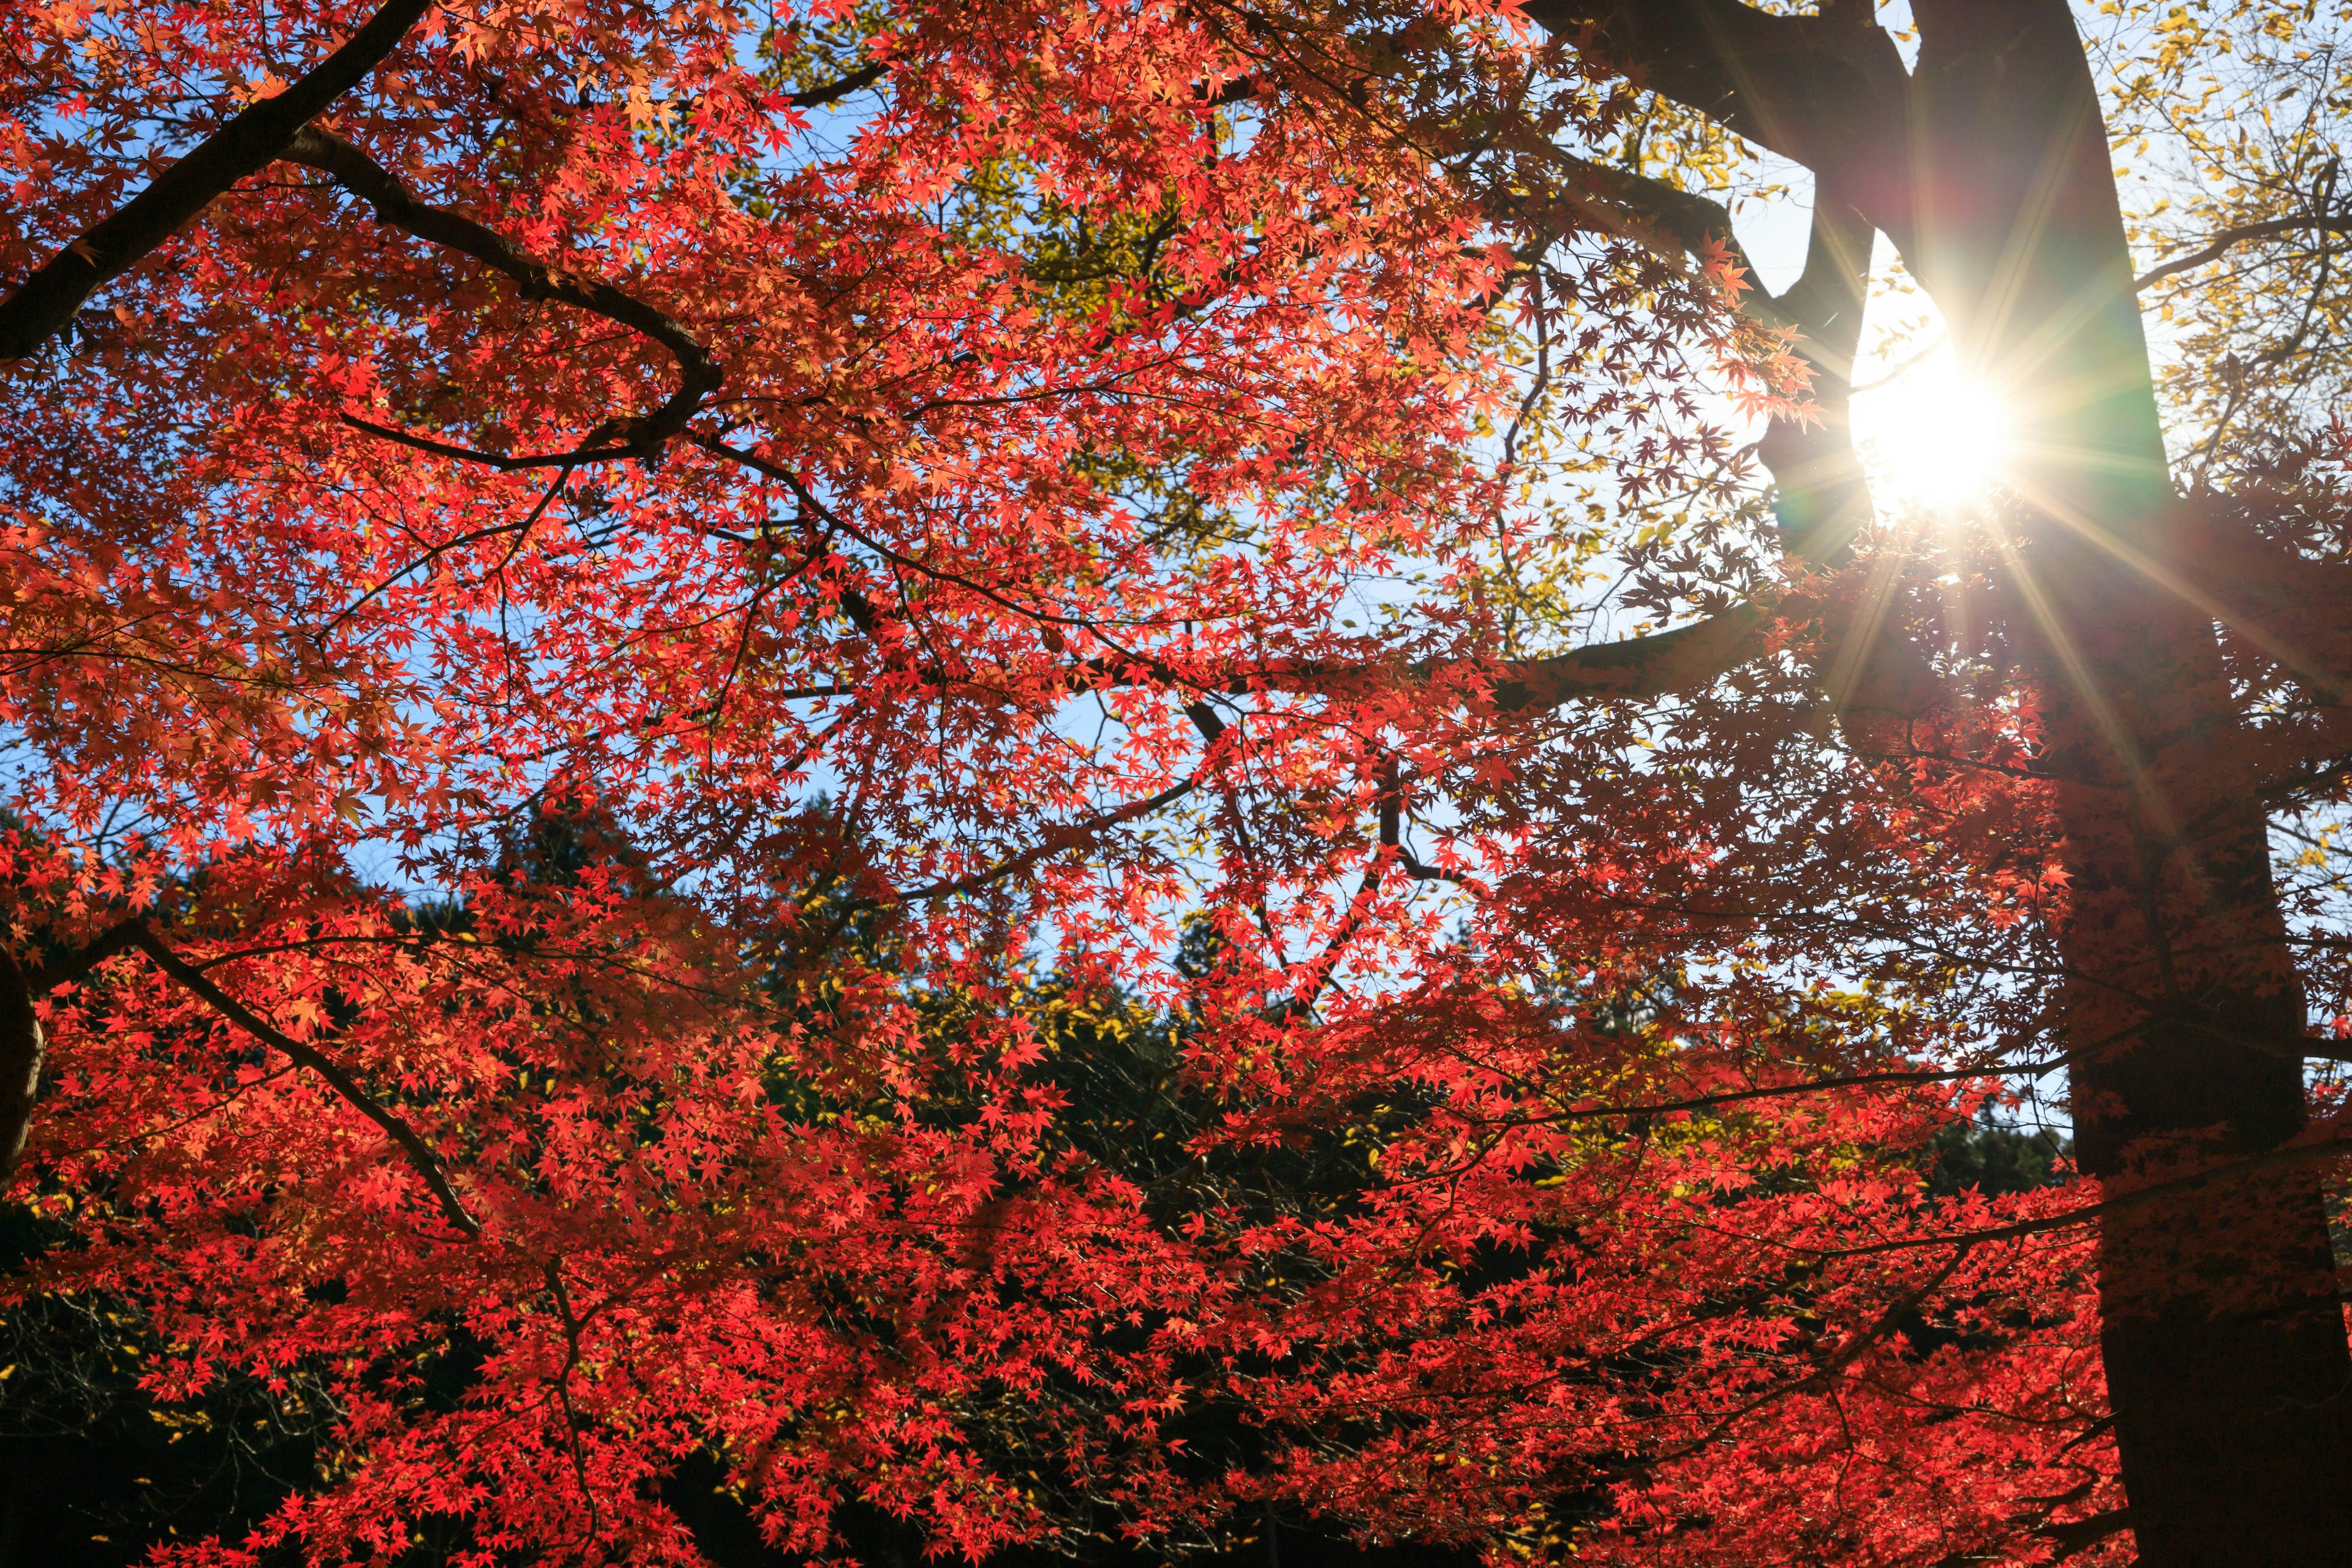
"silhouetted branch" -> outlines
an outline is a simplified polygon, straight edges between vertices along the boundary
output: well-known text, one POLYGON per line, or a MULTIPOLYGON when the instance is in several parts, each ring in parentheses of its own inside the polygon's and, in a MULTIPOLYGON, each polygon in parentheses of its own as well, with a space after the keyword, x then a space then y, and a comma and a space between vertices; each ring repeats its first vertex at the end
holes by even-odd
POLYGON ((344 1100, 380 1127, 397 1144, 436 1199, 450 1224, 470 1239, 479 1239, 483 1229, 464 1207, 429 1146, 404 1120, 376 1103, 362 1086, 334 1061, 314 1047, 289 1037, 264 1020, 176 954, 149 928, 142 925, 132 942, 159 969, 240 1029, 320 1077, 344 1100))
POLYGON ((577 464, 614 456, 650 457, 685 425, 721 379, 721 372, 699 341, 678 321, 602 279, 540 261, 484 225, 450 211, 417 202, 395 178, 360 148, 313 127, 296 132, 282 154, 284 160, 326 172, 351 193, 370 204, 379 220, 429 242, 464 253, 516 282, 526 299, 569 304, 632 329, 661 344, 679 367, 680 385, 665 402, 649 414, 608 424, 591 435, 577 451, 530 458, 504 458, 405 436, 347 416, 347 422, 408 445, 504 468, 577 464), (598 443, 607 438, 620 444, 604 448, 598 443))
POLYGON ((89 295, 170 238, 214 199, 278 158, 305 123, 366 77, 431 6, 433 0, 392 0, 327 58, 277 96, 257 101, 236 115, 129 201, 54 256, 0 303, 0 362, 30 355, 67 324, 89 295))
POLYGON ((2134 290, 2141 290, 2169 276, 2191 270, 2215 261, 2239 244, 2301 230, 2318 230, 2333 233, 2352 232, 2352 214, 2308 213, 2238 226, 2220 232, 2196 251, 2165 262, 2134 280, 2134 290))
POLYGON ((145 922, 132 920, 110 928, 60 961, 30 967, 22 966, 5 942, 0 942, 0 1183, 5 1183, 16 1167, 27 1140, 47 1044, 36 1007, 37 998, 57 984, 78 978, 99 963, 134 945, 145 922))
POLYGON ((820 87, 790 95, 788 101, 793 108, 802 109, 827 105, 847 97, 877 82, 887 74, 890 66, 884 62, 875 62, 848 73, 836 80, 820 87))
POLYGON ((1906 113, 1910 79, 1892 37, 1874 23, 1868 0, 1829 0, 1815 16, 1774 15, 1737 0, 1530 0, 1525 13, 1540 26, 1667 97, 1820 174, 1837 174, 1863 212, 1901 238, 1913 226, 1906 113))
POLYGON ((5 1182, 13 1173, 26 1143, 45 1052, 45 1037, 35 1007, 33 992, 27 977, 5 942, 0 942, 0 1182, 5 1182))
POLYGON ((2038 1526, 2032 1533, 2057 1545, 2060 1552, 2052 1562, 2058 1563, 2089 1547, 2133 1527, 2130 1510, 2126 1508, 2104 1511, 2078 1521, 2038 1526))

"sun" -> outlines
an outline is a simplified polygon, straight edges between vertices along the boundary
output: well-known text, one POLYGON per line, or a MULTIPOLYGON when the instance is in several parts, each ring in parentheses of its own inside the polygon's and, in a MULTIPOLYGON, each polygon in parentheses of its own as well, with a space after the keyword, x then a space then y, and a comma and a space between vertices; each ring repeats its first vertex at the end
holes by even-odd
POLYGON ((1853 434, 1877 490, 1895 504, 1940 510, 1970 507, 2003 481, 2020 436, 2011 409, 1990 386, 1963 372, 1948 347, 1855 390, 1850 406, 1853 434))

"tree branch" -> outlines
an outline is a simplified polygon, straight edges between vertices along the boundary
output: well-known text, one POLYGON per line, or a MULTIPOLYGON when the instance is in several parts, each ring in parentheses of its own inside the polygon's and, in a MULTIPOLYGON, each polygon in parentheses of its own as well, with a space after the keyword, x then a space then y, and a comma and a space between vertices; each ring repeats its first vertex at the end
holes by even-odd
POLYGON ((1906 126, 1909 79, 1892 37, 1872 21, 1868 5, 1829 3, 1819 16, 1775 16, 1734 0, 1530 0, 1526 14, 1548 31, 1601 58, 1647 87, 1820 174, 1834 174, 1876 226, 1903 237, 1914 227, 1906 126))
POLYGON ((1579 649, 1566 654, 1510 663, 1493 694, 1496 709, 1507 711, 1554 706, 1580 699, 1654 698, 1696 690, 1761 653, 1771 617, 1766 605, 1748 602, 1701 621, 1664 633, 1579 649))
POLYGON ((1712 1446, 1746 1418, 1792 1395, 1824 1386, 1862 1355, 1886 1339, 1957 1271, 1967 1252, 1963 1247, 1917 1288, 1888 1303, 1870 1325, 1856 1331, 1806 1375, 1771 1389, 1723 1415, 1707 1431, 1673 1449, 1641 1461, 1643 1469, 1660 1467, 1690 1458, 1712 1446))
POLYGON ((1196 786, 1196 779, 1185 779, 1164 790, 1086 821, 1049 830, 1038 844, 1008 857, 983 870, 959 879, 928 885, 890 898, 852 900, 848 908, 864 909, 930 900, 975 891, 1017 873, 1040 861, 1066 851, 1102 832, 1141 816, 1189 795, 1196 786))
MULTIPOLYGON (((1814 368, 1816 419, 1773 418, 1759 446, 1759 456, 1775 478, 1774 509, 1788 554, 1812 566, 1837 567, 1850 561, 1853 542, 1871 520, 1872 501, 1849 426, 1853 365, 1868 296, 1874 226, 1848 202, 1834 178, 1818 175, 1804 272, 1777 302, 1799 327, 1795 348, 1814 368)), ((1851 665, 1861 650, 1853 650, 1832 663, 1851 665)))
POLYGON ((54 256, 0 303, 0 362, 29 356, 68 322, 89 295, 170 238, 217 196, 273 162, 306 122, 365 78, 430 7, 434 0, 392 0, 322 62, 278 96, 257 101, 238 113, 125 204, 54 256))
POLYGON ((470 1240, 481 1239, 481 1225, 466 1210, 428 1144, 404 1119, 376 1103, 362 1086, 334 1061, 312 1047, 286 1035, 251 1011, 175 953, 143 922, 131 941, 168 976, 201 999, 236 1027, 319 1076, 344 1100, 380 1127, 397 1144, 436 1199, 447 1221, 470 1240))
POLYGON ((541 460, 505 458, 403 437, 403 442, 506 467, 575 464, 612 456, 651 457, 666 440, 682 430, 705 396, 719 384, 722 373, 698 339, 674 318, 597 278, 558 268, 536 259, 487 226, 453 212, 419 203, 380 164, 356 146, 314 128, 303 128, 289 140, 283 160, 326 172, 352 194, 369 203, 380 221, 430 242, 464 253, 516 282, 526 299, 566 303, 630 328, 661 344, 677 364, 681 382, 674 394, 654 411, 593 432, 580 450, 541 460), (614 448, 599 448, 597 442, 607 435, 622 444, 614 448))
POLYGON ((2241 1160, 2127 1191, 2117 1196, 2066 1211, 2003 1225, 1947 1234, 1834 1247, 1787 1247, 1826 1261, 1884 1255, 1934 1247, 1968 1248, 1990 1242, 2020 1238, 2057 1230, 2078 1228, 2117 1213, 2127 1212, 2218 1184, 2233 1184, 2273 1171, 2313 1162, 2352 1156, 2352 1138, 2335 1137, 2324 1140, 2289 1144, 2241 1160))
POLYGON ((2352 702, 2352 564, 2307 557, 2264 538, 2241 518, 2226 515, 2196 519, 2183 531, 2185 548, 2181 572, 2166 585, 2225 626, 2231 639, 2273 661, 2329 706, 2352 702))
POLYGON ((123 920, 103 931, 64 958, 43 963, 32 975, 32 984, 37 992, 46 992, 58 985, 78 980, 101 962, 134 948, 147 925, 143 916, 123 920))
POLYGON ((2046 1523, 2036 1528, 2032 1533, 2058 1546, 2060 1554, 2051 1562, 2059 1563, 2088 1547, 2134 1527, 2129 1510, 2126 1508, 2104 1511, 2081 1520, 2059 1523, 2046 1523))
POLYGON ((2301 229, 2315 229, 2332 233, 2352 232, 2352 214, 2323 214, 2311 213, 2242 225, 2221 231, 2205 245, 2191 253, 2163 263, 2134 280, 2134 291, 2143 290, 2165 278, 2194 269, 2218 259, 2237 245, 2253 239, 2273 237, 2301 229))
POLYGON ((1673 1101, 1572 1106, 1547 1113, 1479 1119, 1463 1118, 1481 1126, 1545 1126, 1601 1119, 1642 1120, 1769 1099, 1779 1099, 1883 1085, 1944 1083, 1961 1079, 2000 1078, 2045 1072, 2064 1064, 2063 1058, 2011 1064, 1984 1063, 1951 1069, 1885 1071, 1718 1092, 1673 1101))
POLYGON ((0 943, 0 1184, 5 1184, 19 1162, 27 1141, 46 1044, 36 1007, 37 998, 55 986, 80 977, 98 963, 133 946, 145 921, 137 919, 114 925, 61 960, 27 968, 21 965, 4 943, 0 943))
MULTIPOLYGON (((1606 165, 1555 148, 1549 160, 1570 176, 1573 189, 1559 194, 1591 227, 1630 237, 1661 258, 1676 263, 1703 255, 1710 241, 1721 247, 1754 282, 1758 270, 1736 236, 1730 214, 1722 203, 1699 194, 1684 191, 1654 177, 1606 165)), ((1739 310, 1762 325, 1778 331, 1801 325, 1759 282, 1737 300, 1739 310)))
POLYGON ((793 108, 802 109, 828 105, 850 96, 881 79, 888 72, 889 64, 878 61, 865 66, 819 88, 790 95, 788 100, 793 108))
POLYGON ((1761 600, 1742 604, 1706 619, 1664 632, 1580 648, 1563 654, 1497 663, 1465 659, 1423 659, 1401 668, 1371 661, 1274 660, 1244 669, 1225 671, 1205 681, 1157 660, 1095 659, 1069 674, 1072 689, 1139 685, 1147 679, 1205 693, 1238 696, 1270 690, 1306 695, 1339 693, 1388 680, 1423 684, 1478 668, 1496 671, 1491 700, 1498 711, 1516 712, 1585 700, 1648 699, 1690 693, 1763 653, 1775 605, 1761 600))
MULTIPOLYGON (((1503 665, 1493 700, 1505 712, 1556 705, 1580 699, 1654 698, 1696 689, 1762 652, 1772 605, 1753 602, 1673 631, 1503 665)), ((1156 659, 1106 657, 1086 661, 1069 671, 1070 689, 1132 686, 1148 679, 1204 692, 1240 695, 1267 689, 1316 693, 1378 679, 1385 672, 1381 665, 1279 660, 1203 682, 1156 659)), ((942 573, 886 547, 818 504, 793 473, 756 453, 703 438, 696 445, 789 485, 803 504, 898 564, 979 595, 1010 611, 1037 620, 1080 624, 1015 603, 981 584, 942 573)), ((1448 660, 1414 663, 1402 672, 1408 679, 1426 680, 1458 666, 1448 660)), ((872 608, 844 596, 844 608, 869 637, 877 625, 872 608)))

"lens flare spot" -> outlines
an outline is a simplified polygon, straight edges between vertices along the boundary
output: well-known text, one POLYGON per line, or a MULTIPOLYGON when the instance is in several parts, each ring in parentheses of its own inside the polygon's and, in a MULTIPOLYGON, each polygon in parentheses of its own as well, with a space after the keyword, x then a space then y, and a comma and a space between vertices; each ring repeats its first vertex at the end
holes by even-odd
POLYGON ((1851 416, 1855 436, 1880 499, 1899 506, 1937 510, 1969 507, 2003 481, 2019 437, 2011 411, 1990 387, 1962 373, 1948 351, 1905 368, 1876 385, 1855 391, 1851 416))

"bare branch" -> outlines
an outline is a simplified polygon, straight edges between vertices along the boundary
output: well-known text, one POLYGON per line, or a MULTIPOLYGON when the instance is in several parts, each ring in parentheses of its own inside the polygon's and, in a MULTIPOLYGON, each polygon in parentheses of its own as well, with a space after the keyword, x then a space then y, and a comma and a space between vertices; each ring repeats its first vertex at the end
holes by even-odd
POLYGON ((390 0, 359 31, 282 93, 252 104, 231 119, 124 205, 54 256, 0 303, 0 363, 30 356, 68 323, 89 295, 169 239, 216 197, 277 159, 305 123, 367 76, 431 6, 434 0, 390 0))
POLYGON ((2248 241, 2273 237, 2299 230, 2317 230, 2329 233, 2352 233, 2352 214, 2307 213, 2238 226, 2221 231, 2198 250, 2165 262, 2134 280, 2134 290, 2142 290, 2169 276, 2189 271, 2217 260, 2236 246, 2248 241))

